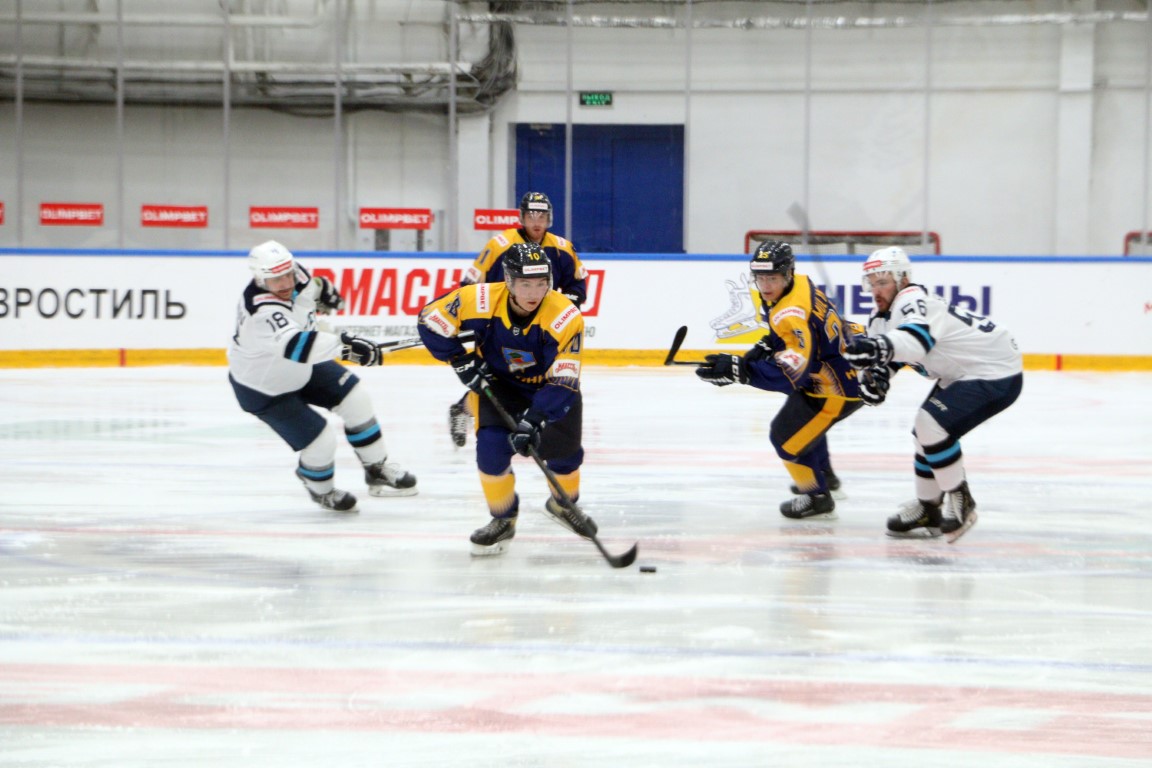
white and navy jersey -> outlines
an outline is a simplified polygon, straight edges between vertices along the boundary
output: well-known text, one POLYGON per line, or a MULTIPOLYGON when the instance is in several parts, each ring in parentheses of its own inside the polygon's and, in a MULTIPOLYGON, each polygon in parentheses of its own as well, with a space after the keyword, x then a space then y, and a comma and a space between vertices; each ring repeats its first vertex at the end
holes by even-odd
POLYGON ((342 342, 337 334, 318 331, 315 319, 318 288, 306 268, 296 263, 296 290, 291 301, 286 302, 250 281, 238 304, 236 328, 228 352, 230 374, 240 384, 268 395, 274 396, 301 389, 310 380, 313 365, 336 358, 342 349, 342 342))
POLYGON ((942 387, 959 380, 992 380, 1005 378, 1023 372, 1022 357, 1012 334, 1004 327, 957 306, 951 306, 936 294, 930 293, 921 285, 912 284, 897 293, 888 314, 874 313, 869 317, 868 332, 870 336, 885 335, 892 344, 894 351, 893 362, 908 364, 927 377, 940 380, 942 387))

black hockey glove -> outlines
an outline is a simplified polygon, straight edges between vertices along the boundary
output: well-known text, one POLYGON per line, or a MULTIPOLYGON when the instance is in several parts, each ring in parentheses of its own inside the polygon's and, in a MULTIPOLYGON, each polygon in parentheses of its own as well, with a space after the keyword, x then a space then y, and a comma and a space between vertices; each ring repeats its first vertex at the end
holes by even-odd
POLYGON ((516 453, 522 456, 529 456, 531 451, 539 448, 541 441, 541 433, 546 421, 539 414, 527 411, 519 420, 515 431, 508 436, 511 446, 516 453))
POLYGON ((750 349, 743 356, 745 363, 749 363, 767 359, 774 361, 774 353, 769 344, 770 335, 765 335, 750 349))
POLYGON ((578 292, 570 291, 561 293, 568 299, 579 309, 584 301, 586 300, 586 297, 578 292))
POLYGON ((874 366, 884 365, 891 361, 894 353, 891 343, 886 336, 880 335, 875 337, 859 336, 853 337, 845 347, 844 358, 852 365, 857 368, 866 368, 874 366))
POLYGON ((717 386, 724 386, 735 383, 747 384, 749 380, 749 374, 744 360, 741 356, 732 354, 710 354, 705 357, 705 363, 696 368, 696 375, 701 379, 717 386))
POLYGON ((866 405, 877 406, 884 402, 890 385, 890 371, 887 366, 872 366, 861 371, 858 380, 861 399, 866 405))
POLYGON ((319 293, 316 300, 317 310, 320 314, 327 314, 340 311, 346 304, 333 283, 327 277, 313 277, 319 287, 319 293))
POLYGON ((379 346, 370 340, 343 333, 340 338, 344 346, 341 353, 341 360, 353 362, 361 366, 368 367, 378 365, 382 362, 382 354, 379 346))
POLYGON ((464 385, 474 392, 482 393, 485 386, 489 384, 488 378, 489 368, 485 361, 472 352, 468 352, 455 358, 451 362, 454 371, 464 385))

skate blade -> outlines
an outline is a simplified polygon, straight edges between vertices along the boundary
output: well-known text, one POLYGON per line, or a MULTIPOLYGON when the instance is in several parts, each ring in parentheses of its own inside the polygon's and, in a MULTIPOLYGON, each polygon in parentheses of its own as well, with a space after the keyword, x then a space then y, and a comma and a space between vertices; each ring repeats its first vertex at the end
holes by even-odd
MULTIPOLYGON (((829 495, 834 499, 838 501, 842 501, 848 499, 847 493, 843 489, 828 490, 829 495)), ((790 486, 790 490, 793 495, 801 495, 802 492, 795 486, 790 486)))
POLYGON ((418 491, 417 487, 399 489, 388 486, 373 486, 368 489, 369 495, 376 497, 405 497, 417 495, 418 491))
POLYGON ((886 532, 888 537, 903 539, 922 539, 937 538, 941 536, 941 531, 937 528, 920 528, 905 532, 888 530, 886 532))
POLYGON ((782 515, 785 519, 799 522, 818 521, 834 521, 839 519, 838 514, 834 511, 821 513, 800 517, 791 517, 787 515, 782 515))
POLYGON ((976 524, 978 517, 974 509, 966 516, 965 521, 960 528, 947 535, 947 540, 949 544, 953 544, 963 536, 976 524))
POLYGON ((502 555, 507 549, 510 540, 504 540, 488 546, 472 543, 471 557, 488 557, 502 555))

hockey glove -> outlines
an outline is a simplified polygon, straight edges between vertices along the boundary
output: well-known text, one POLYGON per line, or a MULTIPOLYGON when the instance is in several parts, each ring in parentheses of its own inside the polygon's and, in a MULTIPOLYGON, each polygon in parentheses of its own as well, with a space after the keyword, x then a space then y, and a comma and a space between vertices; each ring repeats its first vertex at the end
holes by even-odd
POLYGON ((770 335, 765 335, 750 349, 743 356, 745 363, 749 363, 767 359, 774 362, 774 354, 769 343, 770 335))
POLYGON ((861 399, 866 405, 877 406, 884 402, 890 385, 890 372, 887 366, 874 366, 861 371, 858 379, 861 399))
POLYGON ((333 283, 327 277, 313 277, 313 279, 319 287, 319 293, 316 301, 318 314, 327 314, 337 312, 345 307, 345 302, 333 283))
POLYGON ((852 365, 857 368, 865 368, 884 365, 891 361, 894 353, 891 343, 885 335, 880 335, 875 337, 859 336, 853 337, 845 347, 844 358, 852 365))
POLYGON ((724 386, 738 382, 746 385, 750 379, 746 364, 743 358, 737 355, 729 354, 710 354, 705 357, 705 363, 696 369, 696 375, 701 379, 717 386, 724 386))
POLYGON ((472 352, 468 352, 455 358, 451 362, 454 371, 464 385, 474 392, 482 393, 485 386, 489 384, 488 378, 489 368, 485 361, 472 352))
POLYGON ((568 299, 579 309, 585 300, 585 296, 576 292, 561 292, 568 299))
POLYGON ((508 436, 511 446, 516 453, 522 456, 531 456, 530 452, 539 448, 541 441, 541 433, 546 421, 539 415, 528 410, 519 420, 515 431, 508 436))
POLYGON ((382 360, 382 354, 378 345, 369 340, 344 333, 340 335, 343 346, 340 358, 345 361, 349 361, 365 367, 379 365, 382 360))

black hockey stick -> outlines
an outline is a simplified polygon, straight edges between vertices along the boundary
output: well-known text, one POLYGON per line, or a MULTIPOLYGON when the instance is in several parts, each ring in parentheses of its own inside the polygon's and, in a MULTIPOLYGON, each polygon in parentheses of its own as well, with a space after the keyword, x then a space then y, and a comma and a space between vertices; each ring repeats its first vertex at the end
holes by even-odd
POLYGON ((681 326, 676 332, 671 346, 663 364, 666 366, 677 365, 687 365, 698 366, 707 364, 702 361, 678 361, 674 359, 685 339, 688 330, 687 326, 681 326))
MULTIPOLYGON (((544 474, 550 486, 565 508, 570 511, 575 509, 575 504, 559 482, 556 476, 540 457, 535 448, 529 446, 529 454, 544 474)), ((607 562, 614 568, 621 568, 629 566, 635 561, 638 553, 638 543, 633 545, 629 550, 619 555, 613 555, 607 551, 603 545, 594 534, 588 537, 593 543, 607 562)), ((507 428, 512 431, 516 430, 516 422, 499 401, 489 385, 483 384, 483 392, 507 428)))

